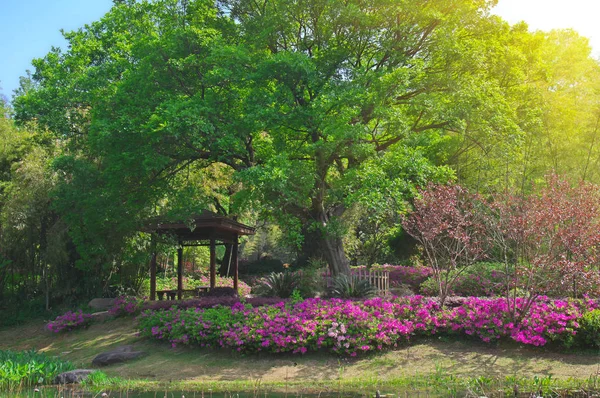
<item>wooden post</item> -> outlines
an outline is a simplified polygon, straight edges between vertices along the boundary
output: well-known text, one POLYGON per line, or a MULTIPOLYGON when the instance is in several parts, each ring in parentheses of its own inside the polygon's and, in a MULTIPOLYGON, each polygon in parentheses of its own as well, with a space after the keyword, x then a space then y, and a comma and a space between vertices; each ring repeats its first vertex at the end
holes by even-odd
POLYGON ((216 284, 216 256, 215 239, 211 237, 210 242, 210 289, 214 289, 216 284))
POLYGON ((156 284, 157 256, 156 252, 153 252, 152 255, 150 265, 150 300, 154 301, 155 299, 156 301, 156 284))
POLYGON ((179 245, 177 251, 177 273, 178 279, 177 296, 178 300, 181 300, 182 298, 183 282, 182 278, 183 270, 183 247, 181 242, 179 242, 179 245))
POLYGON ((239 245, 238 238, 239 237, 235 236, 232 249, 232 254, 233 276, 233 287, 237 294, 238 292, 238 259, 239 245))
POLYGON ((157 261, 156 241, 156 237, 153 233, 151 236, 151 249, 150 272, 150 300, 156 300, 156 283, 157 261))

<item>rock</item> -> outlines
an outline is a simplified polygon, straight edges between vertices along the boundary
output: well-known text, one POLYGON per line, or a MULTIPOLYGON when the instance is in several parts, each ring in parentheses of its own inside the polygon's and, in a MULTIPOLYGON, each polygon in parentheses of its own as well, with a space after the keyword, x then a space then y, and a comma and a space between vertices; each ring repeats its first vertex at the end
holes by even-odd
POLYGON ((67 372, 62 373, 56 376, 54 380, 54 384, 70 384, 79 383, 85 380, 94 370, 84 369, 78 369, 80 370, 75 370, 67 372))
POLYGON ((112 350, 98 355, 93 359, 92 364, 99 367, 106 366, 117 363, 125 362, 134 359, 136 359, 146 354, 145 352, 139 351, 135 351, 133 346, 129 345, 125 346, 118 347, 112 350))
POLYGON ((109 319, 111 319, 114 317, 107 311, 102 311, 100 312, 92 313, 91 316, 94 322, 98 322, 100 323, 104 322, 109 319))
POLYGON ((88 304, 89 307, 95 310, 100 311, 105 311, 109 309, 114 305, 115 299, 113 298, 96 298, 91 300, 88 304))

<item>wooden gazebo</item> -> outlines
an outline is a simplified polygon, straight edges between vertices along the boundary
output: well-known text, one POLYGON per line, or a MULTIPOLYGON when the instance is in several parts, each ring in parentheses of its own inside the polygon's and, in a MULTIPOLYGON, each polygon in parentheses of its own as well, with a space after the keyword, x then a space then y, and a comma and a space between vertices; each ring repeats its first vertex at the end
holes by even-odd
MULTIPOLYGON (((186 221, 167 221, 156 219, 142 230, 157 236, 166 235, 174 238, 178 241, 177 260, 177 274, 178 278, 177 291, 177 299, 181 301, 183 290, 183 247, 194 246, 210 246, 210 290, 216 286, 216 246, 232 244, 231 264, 234 283, 234 289, 238 290, 238 262, 239 236, 255 234, 255 229, 231 219, 205 210, 202 214, 191 217, 186 221)), ((156 282, 157 260, 156 247, 153 243, 153 251, 150 263, 150 300, 156 300, 156 282)))

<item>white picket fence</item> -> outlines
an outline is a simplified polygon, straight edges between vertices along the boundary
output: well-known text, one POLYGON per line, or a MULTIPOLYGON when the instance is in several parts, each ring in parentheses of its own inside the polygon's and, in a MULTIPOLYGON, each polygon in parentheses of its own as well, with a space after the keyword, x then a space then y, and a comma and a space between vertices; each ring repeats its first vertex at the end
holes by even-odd
MULTIPOLYGON (((371 270, 364 268, 359 268, 357 269, 352 269, 351 272, 352 276, 357 278, 359 280, 366 280, 377 289, 377 294, 381 296, 388 295, 390 290, 390 284, 389 271, 379 270, 371 270)), ((330 270, 326 270, 324 274, 326 281, 327 287, 331 287, 333 278, 330 270)))

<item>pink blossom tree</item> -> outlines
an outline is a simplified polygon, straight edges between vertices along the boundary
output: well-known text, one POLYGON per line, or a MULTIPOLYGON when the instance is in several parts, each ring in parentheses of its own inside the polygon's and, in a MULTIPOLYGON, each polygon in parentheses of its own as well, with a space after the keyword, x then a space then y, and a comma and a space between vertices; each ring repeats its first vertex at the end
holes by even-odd
POLYGON ((491 208, 492 217, 487 218, 487 233, 500 253, 507 269, 506 294, 514 318, 523 318, 535 300, 545 294, 579 296, 581 291, 599 293, 600 281, 598 249, 600 242, 600 192, 597 186, 581 182, 575 187, 553 175, 548 177, 545 186, 536 193, 525 195, 509 195, 497 196, 491 208), (525 296, 526 302, 518 313, 515 305, 517 296, 525 296))
POLYGON ((472 194, 458 185, 443 185, 429 184, 425 189, 420 191, 419 198, 415 200, 413 210, 403 221, 403 228, 421 244, 427 261, 433 270, 433 275, 438 286, 440 302, 443 305, 452 286, 468 266, 486 257, 486 250, 488 246, 488 238, 485 233, 485 224, 481 216, 486 212, 481 208, 486 205, 478 195, 472 194))

